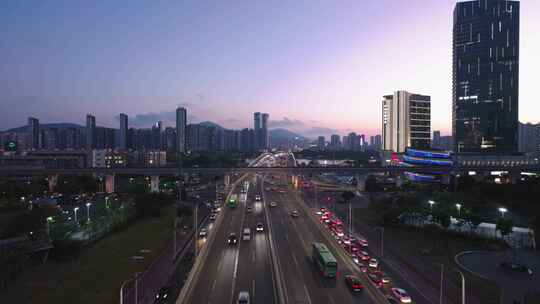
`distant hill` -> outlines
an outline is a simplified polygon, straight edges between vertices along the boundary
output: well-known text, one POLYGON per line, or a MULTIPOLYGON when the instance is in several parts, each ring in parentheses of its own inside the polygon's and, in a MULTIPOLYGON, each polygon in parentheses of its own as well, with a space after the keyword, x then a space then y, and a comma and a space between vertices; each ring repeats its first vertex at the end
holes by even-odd
MULTIPOLYGON (((40 128, 83 128, 83 126, 77 124, 71 123, 50 123, 48 124, 40 124, 40 128)), ((7 132, 24 133, 28 131, 28 126, 20 126, 22 127, 18 127, 7 130, 5 131, 7 132)))
POLYGON ((279 128, 275 129, 271 129, 270 132, 270 139, 273 140, 285 140, 283 139, 290 140, 306 140, 308 139, 303 136, 283 128, 279 128))
POLYGON ((225 128, 216 123, 209 121, 203 121, 205 122, 198 123, 198 125, 206 127, 215 127, 217 129, 225 129, 225 128))

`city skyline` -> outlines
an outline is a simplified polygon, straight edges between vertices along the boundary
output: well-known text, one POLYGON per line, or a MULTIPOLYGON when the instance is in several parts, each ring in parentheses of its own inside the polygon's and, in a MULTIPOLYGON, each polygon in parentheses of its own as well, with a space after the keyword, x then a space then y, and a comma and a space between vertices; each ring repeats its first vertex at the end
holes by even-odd
MULTIPOLYGON (((98 117, 98 125, 118 126, 118 113, 128 113, 132 127, 147 127, 157 120, 163 120, 165 125, 174 125, 174 111, 179 105, 190 109, 189 122, 213 121, 228 128, 240 128, 249 125, 249 114, 257 110, 272 113, 269 128, 283 127, 307 136, 338 134, 343 135, 352 131, 371 135, 380 134, 380 109, 381 95, 398 88, 432 95, 433 130, 442 130, 442 134, 449 134, 451 122, 451 29, 454 0, 436 4, 431 1, 410 1, 406 5, 379 1, 375 3, 360 3, 347 2, 340 6, 301 2, 279 4, 273 9, 260 4, 196 6, 191 3, 169 7, 163 4, 148 5, 140 4, 125 9, 114 3, 90 7, 85 4, 66 3, 60 10, 46 5, 7 4, 2 19, 12 26, 6 36, 8 43, 0 52, 5 67, 0 87, 2 112, 1 131, 21 125, 28 116, 39 117, 41 123, 58 122, 75 122, 80 124, 87 112, 98 117), (253 12, 216 30, 214 25, 242 14, 246 8, 253 12), (397 71, 415 70, 415 77, 401 77, 402 73, 379 74, 386 69, 397 71), (199 9, 209 12, 208 24, 203 24, 197 15, 199 9), (389 39, 402 46, 399 53, 384 46, 389 39), (152 16, 142 23, 144 16, 132 12, 148 8, 152 16), (394 21, 372 30, 380 18, 394 21), (431 13, 415 19, 420 9, 431 13), (94 21, 102 17, 103 24, 95 26, 94 21), (308 8, 311 14, 295 14, 308 8), (172 40, 177 36, 184 44, 172 40), (114 39, 118 44, 107 45, 114 39), (77 18, 84 11, 85 18, 77 18), (245 26, 256 22, 254 27, 245 26)), ((540 3, 531 1, 521 1, 520 106, 520 122, 537 122, 538 107, 534 103, 534 71, 538 69, 538 62, 532 54, 540 52, 540 41, 532 33, 539 25, 540 3)))

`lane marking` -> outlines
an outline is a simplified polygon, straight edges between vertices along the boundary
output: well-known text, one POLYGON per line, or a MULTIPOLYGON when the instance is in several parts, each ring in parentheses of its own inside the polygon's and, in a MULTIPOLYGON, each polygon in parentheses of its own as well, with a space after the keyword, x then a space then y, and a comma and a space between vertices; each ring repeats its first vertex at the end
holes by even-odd
POLYGON ((255 250, 253 250, 252 253, 252 260, 255 264, 256 259, 255 250))
POLYGON ((303 287, 304 285, 304 290, 307 297, 308 303, 310 304, 312 303, 311 300, 308 290, 306 285, 304 283, 303 287))
POLYGON ((255 299, 255 279, 253 279, 252 282, 252 289, 253 299, 255 299))
POLYGON ((299 264, 295 256, 296 255, 292 255, 293 260, 297 267, 299 267, 299 264))
POLYGON ((217 280, 215 279, 214 279, 211 290, 211 293, 213 293, 215 289, 217 280))

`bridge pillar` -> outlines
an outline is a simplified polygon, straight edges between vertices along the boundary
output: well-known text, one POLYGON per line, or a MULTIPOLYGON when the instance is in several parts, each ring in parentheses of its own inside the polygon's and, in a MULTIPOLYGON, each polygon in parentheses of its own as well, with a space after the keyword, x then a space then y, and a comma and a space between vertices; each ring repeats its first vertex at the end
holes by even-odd
POLYGON ((154 193, 160 192, 159 191, 160 175, 152 175, 151 178, 150 191, 154 193))
POLYGON ((55 175, 49 175, 47 179, 48 183, 49 192, 54 192, 56 188, 58 183, 58 179, 59 175, 57 174, 53 174, 55 175))
POLYGON ((519 182, 521 177, 521 171, 519 170, 512 170, 510 171, 509 172, 509 180, 511 184, 515 184, 519 182))
POLYGON ((107 174, 105 177, 105 192, 108 193, 114 193, 115 191, 115 174, 107 174))

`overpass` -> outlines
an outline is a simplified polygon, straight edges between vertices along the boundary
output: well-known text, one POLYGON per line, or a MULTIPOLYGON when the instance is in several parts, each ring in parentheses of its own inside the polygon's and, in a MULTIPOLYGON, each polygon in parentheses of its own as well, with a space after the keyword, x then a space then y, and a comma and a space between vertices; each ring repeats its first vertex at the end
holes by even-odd
POLYGON ((233 167, 229 168, 223 167, 192 168, 172 167, 136 167, 114 168, 53 168, 19 167, 0 167, 0 178, 9 178, 48 177, 49 189, 53 193, 58 181, 58 175, 90 175, 104 177, 106 192, 110 193, 115 192, 115 176, 151 176, 151 191, 158 192, 160 176, 178 176, 191 173, 210 174, 246 174, 253 173, 302 175, 307 174, 333 173, 355 175, 379 173, 392 174, 401 174, 405 172, 426 173, 436 172, 440 174, 451 175, 463 174, 472 171, 487 174, 494 171, 507 171, 513 181, 517 181, 522 172, 540 173, 540 165, 502 166, 464 166, 442 167, 434 166, 402 167, 398 166, 376 167, 271 167, 264 163, 266 159, 272 159, 271 155, 263 154, 252 162, 249 167, 233 167))

